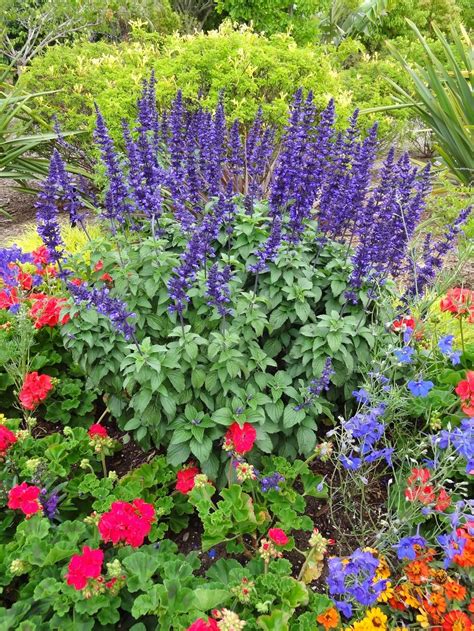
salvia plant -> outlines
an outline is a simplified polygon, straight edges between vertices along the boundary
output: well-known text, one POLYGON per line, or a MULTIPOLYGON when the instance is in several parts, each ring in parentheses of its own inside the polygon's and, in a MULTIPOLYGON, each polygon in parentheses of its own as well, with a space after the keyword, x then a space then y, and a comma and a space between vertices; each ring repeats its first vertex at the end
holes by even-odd
POLYGON ((219 445, 227 427, 236 419, 256 425, 258 450, 293 457, 314 449, 318 421, 329 422, 343 397, 352 391, 377 339, 384 335, 387 305, 394 304, 394 280, 403 279, 406 300, 424 291, 457 236, 467 211, 436 244, 427 239, 415 260, 413 240, 430 188, 430 166, 419 172, 405 153, 399 157, 392 148, 382 163, 378 154, 376 125, 364 138, 359 134, 356 110, 343 132, 336 129, 334 102, 319 112, 310 93, 296 92, 284 132, 267 126, 260 111, 248 131, 227 119, 222 98, 214 112, 187 105, 179 92, 169 111, 157 112, 153 75, 144 85, 135 126, 123 123, 124 151, 117 151, 99 109, 95 139, 101 158, 103 194, 97 205, 107 235, 91 244, 90 264, 65 252, 58 221, 59 210, 65 210, 74 224, 86 226, 80 188, 63 167, 57 152, 38 202, 39 231, 70 292, 70 321, 61 328, 65 343, 94 386, 104 392, 108 410, 141 444, 166 445, 169 462, 178 465, 191 457, 201 462, 206 475, 215 476, 224 460, 219 445))

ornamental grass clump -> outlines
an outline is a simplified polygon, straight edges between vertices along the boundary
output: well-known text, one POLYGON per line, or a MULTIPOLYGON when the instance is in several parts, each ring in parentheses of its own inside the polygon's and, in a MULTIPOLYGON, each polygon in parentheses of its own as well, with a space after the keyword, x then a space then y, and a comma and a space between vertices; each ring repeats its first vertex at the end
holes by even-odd
MULTIPOLYGON (((84 199, 79 184, 57 185, 59 167, 57 153, 38 205, 39 229, 53 260, 59 259, 62 276, 70 292, 69 321, 61 329, 65 343, 96 388, 105 393, 108 410, 143 445, 165 445, 170 463, 179 465, 191 457, 200 462, 205 473, 213 478, 226 461, 219 447, 231 423, 251 422, 257 429, 255 453, 309 454, 315 445, 318 417, 329 419, 356 386, 363 362, 368 362, 373 345, 387 335, 383 323, 394 318, 384 312, 396 297, 394 279, 403 279, 408 296, 422 292, 446 247, 444 240, 425 250, 424 261, 413 261, 408 253, 430 189, 429 165, 420 172, 407 157, 390 150, 380 170, 376 126, 364 138, 358 130, 358 111, 354 112, 345 131, 336 131, 334 102, 318 111, 311 92, 296 91, 288 122, 282 133, 266 124, 260 110, 246 135, 238 121, 228 122, 222 97, 213 113, 187 103, 179 91, 170 111, 157 110, 153 76, 144 83, 136 125, 123 124, 124 152, 119 154, 99 109, 95 138, 102 157, 105 186, 97 209, 111 236, 90 242, 88 257, 66 255, 56 217, 64 198, 84 199)), ((82 222, 83 210, 75 204, 74 222, 82 222)), ((450 247, 459 228, 459 221, 449 233, 450 247)))

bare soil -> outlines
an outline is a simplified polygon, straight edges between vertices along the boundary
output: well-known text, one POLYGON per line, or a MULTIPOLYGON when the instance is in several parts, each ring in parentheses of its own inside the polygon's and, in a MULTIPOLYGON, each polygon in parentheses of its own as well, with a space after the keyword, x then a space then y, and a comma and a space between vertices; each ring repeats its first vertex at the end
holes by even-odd
POLYGON ((34 206, 35 198, 33 194, 24 193, 15 189, 16 184, 10 180, 0 180, 0 247, 3 247, 14 242, 15 238, 20 237, 26 229, 35 224, 35 210, 34 206))

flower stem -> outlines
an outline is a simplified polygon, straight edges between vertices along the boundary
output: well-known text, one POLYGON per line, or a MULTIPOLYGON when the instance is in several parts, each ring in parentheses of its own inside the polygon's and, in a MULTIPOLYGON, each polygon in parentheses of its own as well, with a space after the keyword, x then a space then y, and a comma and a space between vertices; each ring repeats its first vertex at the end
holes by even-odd
POLYGON ((464 332, 463 330, 463 319, 461 314, 459 317, 459 326, 460 332, 461 344, 463 355, 465 352, 464 332))
POLYGON ((104 478, 108 477, 107 476, 107 469, 106 465, 105 456, 104 452, 101 452, 101 461, 103 473, 104 478))

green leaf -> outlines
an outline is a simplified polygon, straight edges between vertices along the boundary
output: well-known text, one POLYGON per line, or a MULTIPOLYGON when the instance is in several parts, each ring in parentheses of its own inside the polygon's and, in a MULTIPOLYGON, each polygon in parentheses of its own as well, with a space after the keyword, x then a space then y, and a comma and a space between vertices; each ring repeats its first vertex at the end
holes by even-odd
POLYGON ((288 622, 291 616, 291 613, 285 612, 277 609, 273 609, 272 613, 268 615, 259 616, 257 619, 257 623, 258 627, 267 631, 289 631, 289 627, 288 622))
POLYGON ((305 456, 309 454, 314 448, 316 444, 316 435, 313 430, 303 426, 299 426, 297 432, 297 440, 299 451, 305 456))
POLYGON ((212 440, 206 438, 201 444, 195 439, 193 438, 190 443, 190 447, 191 451, 196 457, 200 463, 205 462, 209 457, 212 450, 212 440))
POLYGON ((191 380, 192 386, 196 389, 200 389, 203 385, 206 379, 206 374, 204 370, 198 368, 194 368, 191 374, 191 380))
POLYGON ((214 589, 198 588, 193 590, 194 598, 194 605, 199 611, 206 612, 226 603, 231 598, 231 594, 228 590, 220 589, 214 589))
POLYGON ((181 444, 169 445, 167 452, 167 462, 173 466, 178 466, 185 462, 189 457, 190 453, 190 449, 189 444, 185 443, 179 443, 181 444))
POLYGON ((147 592, 153 584, 151 580, 152 577, 160 565, 160 559, 144 552, 138 551, 128 556, 123 560, 123 564, 127 571, 127 588, 131 593, 141 590, 147 592))
POLYGON ((288 429, 302 422, 307 414, 302 410, 294 410, 295 405, 292 404, 285 407, 283 421, 283 426, 288 429))
POLYGON ((338 351, 342 343, 343 338, 341 333, 329 332, 326 337, 326 340, 332 352, 335 353, 338 351))

